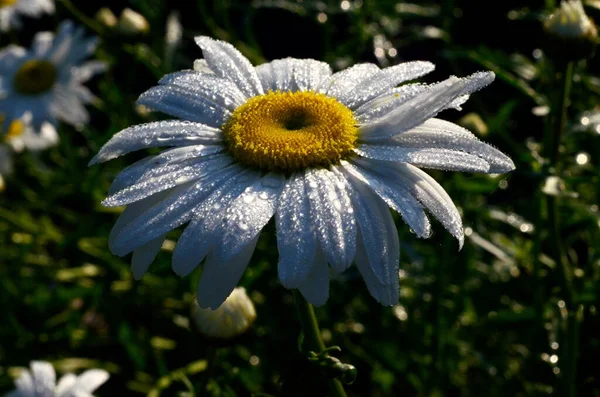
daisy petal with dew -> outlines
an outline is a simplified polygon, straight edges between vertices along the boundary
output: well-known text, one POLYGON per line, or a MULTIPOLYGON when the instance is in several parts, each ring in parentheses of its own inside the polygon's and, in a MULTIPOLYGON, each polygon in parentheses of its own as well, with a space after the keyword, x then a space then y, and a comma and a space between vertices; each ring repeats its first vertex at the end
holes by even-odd
POLYGON ((49 32, 40 32, 35 35, 30 50, 15 46, 10 46, 0 51, 0 89, 2 96, 0 103, 0 112, 9 124, 29 113, 32 128, 39 133, 46 123, 53 126, 60 120, 75 126, 84 126, 90 117, 84 105, 91 102, 96 98, 84 85, 87 80, 106 69, 106 65, 98 61, 82 62, 96 50, 97 38, 85 38, 83 29, 76 27, 70 20, 60 24, 56 35, 49 32))
POLYGON ((334 74, 327 64, 309 59, 280 59, 255 67, 230 44, 200 36, 197 40, 205 58, 195 62, 194 69, 168 75, 139 98, 141 103, 180 119, 134 126, 114 135, 89 164, 106 161, 135 150, 160 146, 172 148, 134 164, 117 176, 105 205, 128 205, 111 234, 110 250, 119 255, 134 252, 133 267, 137 278, 156 253, 157 242, 171 229, 187 223, 173 253, 172 266, 176 273, 186 276, 205 260, 197 294, 198 304, 204 308, 218 308, 237 285, 253 254, 260 231, 274 217, 279 254, 278 273, 285 288, 297 288, 309 302, 320 306, 328 300, 330 272, 341 273, 355 262, 372 296, 383 305, 395 305, 399 296, 399 238, 389 208, 396 210, 418 237, 425 238, 432 234, 427 210, 463 245, 462 218, 449 196, 437 182, 418 167, 468 172, 501 173, 515 169, 509 157, 455 124, 434 118, 442 110, 460 107, 472 93, 492 82, 495 74, 484 71, 465 78, 453 77, 432 85, 405 83, 434 70, 429 62, 409 62, 382 69, 372 64, 360 64, 334 74), (149 249, 151 255, 144 256, 138 251, 149 249))

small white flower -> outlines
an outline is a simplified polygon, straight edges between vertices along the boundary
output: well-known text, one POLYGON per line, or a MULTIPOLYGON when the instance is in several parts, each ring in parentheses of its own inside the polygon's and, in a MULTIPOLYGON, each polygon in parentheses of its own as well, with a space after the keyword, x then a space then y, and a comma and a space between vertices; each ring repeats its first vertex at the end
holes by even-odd
POLYGON ((169 74, 139 98, 139 103, 181 119, 133 126, 115 135, 92 160, 91 164, 112 159, 138 149, 165 146, 175 147, 143 159, 124 170, 114 181, 104 206, 127 206, 110 234, 109 248, 120 257, 133 251, 132 268, 136 279, 142 276, 159 251, 168 231, 188 222, 173 252, 173 271, 186 276, 206 258, 196 296, 201 307, 219 308, 239 281, 253 253, 262 227, 274 216, 277 232, 279 281, 287 288, 298 288, 308 301, 319 306, 328 299, 330 272, 341 273, 355 262, 371 294, 384 305, 394 305, 399 297, 399 244, 397 231, 388 207, 396 210, 418 237, 426 238, 432 233, 426 209, 463 245, 464 236, 460 214, 443 188, 418 167, 471 172, 502 173, 515 169, 512 161, 499 151, 477 139, 472 133, 454 124, 433 117, 442 110, 461 106, 471 93, 491 83, 494 73, 478 73, 466 78, 451 77, 437 84, 401 84, 419 77, 435 69, 430 62, 409 62, 382 69, 373 64, 360 64, 333 74, 329 65, 315 60, 281 59, 255 67, 230 44, 200 36, 196 40, 204 54, 204 62, 195 62, 195 69, 169 74))
POLYGON ((243 334, 252 324, 256 318, 256 312, 253 304, 243 287, 237 287, 231 293, 224 303, 215 310, 201 308, 198 304, 197 300, 194 300, 192 308, 192 318, 199 332, 204 335, 209 337, 223 339, 229 339, 243 334))
POLYGON ((73 125, 83 125, 87 123, 89 116, 83 104, 92 102, 95 97, 83 84, 95 74, 105 70, 105 64, 98 61, 91 61, 81 64, 84 59, 94 52, 97 44, 96 38, 84 38, 82 29, 75 27, 70 21, 60 24, 56 38, 51 32, 40 32, 35 35, 31 49, 27 50, 17 46, 8 46, 0 52, 0 113, 5 114, 7 124, 20 118, 27 113, 31 113, 31 124, 37 132, 45 122, 55 125, 58 119, 73 125))
POLYGON ((591 35, 597 37, 596 27, 587 15, 580 0, 563 0, 560 7, 552 14, 548 17, 544 23, 546 29, 557 36, 565 38, 570 38, 574 39, 587 37, 591 35))
POLYGON ((30 365, 31 371, 25 369, 15 382, 17 389, 5 395, 8 397, 91 397, 93 392, 101 385, 108 380, 109 374, 105 370, 97 369, 88 370, 77 376, 73 374, 66 374, 56 383, 56 375, 54 369, 50 363, 39 361, 33 361, 30 365))
POLYGON ((50 14, 54 13, 54 0, 0 0, 0 31, 5 32, 12 28, 21 28, 21 15, 38 18, 45 13, 50 14))
POLYGON ((59 139, 57 132, 54 126, 47 122, 43 122, 38 132, 31 125, 31 113, 27 111, 20 119, 14 120, 9 124, 4 122, 4 115, 0 113, 0 135, 4 140, 14 151, 19 152, 24 150, 35 151, 39 151, 44 150, 56 145, 59 139))
POLYGON ((117 26, 122 33, 131 35, 142 34, 148 33, 150 29, 150 25, 144 16, 137 12, 129 8, 125 8, 122 12, 119 18, 117 26))

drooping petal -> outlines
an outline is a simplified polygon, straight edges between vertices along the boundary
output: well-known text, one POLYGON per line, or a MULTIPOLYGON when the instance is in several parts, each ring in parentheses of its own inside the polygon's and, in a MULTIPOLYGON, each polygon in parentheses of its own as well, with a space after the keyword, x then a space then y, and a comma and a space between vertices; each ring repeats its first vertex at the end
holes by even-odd
POLYGON ((222 143, 222 134, 220 130, 203 124, 185 121, 175 120, 168 121, 161 121, 142 124, 127 128, 114 135, 100 150, 88 164, 91 165, 110 160, 131 152, 146 148, 166 146, 182 146, 196 144, 205 144, 210 145, 222 143))
POLYGON ((359 232, 359 240, 357 244, 357 249, 355 261, 361 275, 371 295, 380 303, 387 306, 391 306, 397 303, 399 299, 399 289, 398 268, 395 269, 396 275, 395 280, 387 284, 380 283, 369 261, 369 254, 365 245, 366 243, 362 238, 362 232, 359 232))
POLYGON ((339 180, 337 176, 327 169, 310 169, 305 172, 305 188, 312 214, 312 218, 318 238, 326 259, 335 271, 339 273, 347 269, 350 265, 355 254, 356 234, 356 227, 352 206, 350 202, 345 183, 339 180))
POLYGON ((54 34, 51 32, 38 32, 34 37, 31 46, 31 51, 38 57, 43 59, 47 54, 51 48, 54 38, 54 34))
POLYGON ((220 127, 231 115, 231 111, 215 101, 198 95, 195 91, 184 87, 173 85, 167 86, 154 86, 142 94, 136 103, 143 105, 150 107, 150 108, 181 119, 205 124, 214 127, 220 127))
POLYGON ((310 303, 316 306, 321 306, 327 302, 329 295, 329 266, 321 249, 317 249, 313 262, 311 266, 311 270, 308 276, 302 284, 298 288, 305 299, 310 303))
POLYGON ((403 184, 397 182, 396 178, 390 178, 354 164, 342 160, 342 165, 349 175, 348 178, 355 178, 367 185, 393 209, 399 213, 402 218, 418 237, 423 238, 428 238, 431 234, 431 225, 419 201, 410 194, 403 184))
POLYGON ((272 90, 273 91, 308 91, 310 90, 317 91, 321 85, 322 81, 328 78, 331 74, 331 70, 328 64, 318 61, 310 59, 301 59, 287 58, 270 62, 256 67, 256 71, 261 81, 264 91, 272 90))
POLYGON ((277 243, 279 256, 278 273, 281 284, 287 288, 297 288, 309 275, 317 247, 317 240, 311 218, 310 208, 304 185, 304 174, 295 174, 289 178, 279 199, 276 215, 277 243))
POLYGON ((245 103, 247 98, 232 81, 210 74, 202 73, 192 70, 186 70, 165 75, 159 82, 160 85, 176 85, 207 99, 233 112, 239 106, 245 103))
POLYGON ((398 282, 399 250, 399 242, 396 228, 387 205, 366 185, 356 178, 350 179, 353 189, 352 199, 357 223, 361 242, 365 250, 367 263, 376 277, 377 283, 387 285, 398 282))
POLYGON ((320 90, 329 96, 340 100, 344 98, 359 84, 380 71, 379 67, 377 65, 369 63, 365 63, 359 64, 335 73, 322 82, 320 90))
POLYGON ((260 172, 253 170, 245 170, 226 181, 219 187, 198 206, 194 209, 193 218, 180 237, 174 250, 172 260, 172 267, 174 272, 181 276, 186 276, 195 269, 213 247, 221 231, 220 227, 225 214, 226 209, 232 201, 248 188, 260 180, 260 172))
POLYGON ((138 201, 153 194, 178 186, 189 183, 202 178, 228 166, 234 160, 227 155, 216 154, 205 158, 193 159, 175 163, 169 163, 163 166, 156 167, 151 169, 142 175, 134 184, 107 197, 102 203, 103 206, 111 207, 125 205, 138 201))
POLYGON ((487 173, 490 168, 489 163, 478 156, 460 151, 446 149, 393 146, 364 144, 359 146, 353 151, 361 156, 372 159, 394 162, 403 162, 413 164, 420 167, 438 169, 450 171, 479 172, 487 173))
POLYGON ((230 204, 227 208, 221 229, 221 235, 215 247, 215 259, 225 262, 237 254, 248 242, 256 237, 274 214, 279 197, 285 185, 284 175, 277 173, 268 173, 260 181, 252 185, 230 204))
POLYGON ((200 307, 203 308, 217 309, 227 298, 238 283, 250 260, 254 251, 259 236, 257 234, 253 239, 246 244, 240 251, 227 262, 223 262, 213 255, 209 255, 204 265, 203 271, 197 289, 197 299, 200 307))
POLYGON ((140 280, 147 271, 150 265, 154 260, 160 251, 165 239, 165 234, 154 239, 135 249, 133 252, 131 264, 131 269, 135 280, 140 280))
POLYGON ((465 78, 458 78, 453 76, 446 80, 429 87, 426 91, 419 93, 379 119, 361 127, 361 139, 370 141, 388 138, 415 127, 432 117, 445 108, 456 98, 473 92, 491 83, 494 78, 493 72, 480 72, 465 78))
POLYGON ((374 170, 390 178, 394 178, 404 185, 408 191, 428 209, 435 218, 439 220, 442 224, 459 242, 459 248, 462 248, 464 241, 464 234, 461 216, 453 202, 445 191, 433 178, 423 171, 411 164, 401 163, 370 162, 362 160, 355 161, 365 168, 374 170))
POLYGON ((259 95, 264 93, 259 79, 251 63, 236 49, 231 44, 204 36, 195 37, 196 44, 201 47, 203 54, 208 66, 216 76, 231 80, 248 98, 259 95))
POLYGON ((139 201, 128 205, 118 218, 109 235, 108 245, 111 252, 115 251, 114 243, 116 238, 120 234, 124 227, 128 225, 133 220, 137 218, 153 206, 167 197, 169 191, 163 191, 139 201))
POLYGON ((434 70, 435 66, 431 62, 416 61, 403 63, 380 70, 376 73, 363 81, 352 90, 340 98, 341 102, 351 109, 355 109, 375 98, 383 94, 390 89, 403 82, 417 78, 434 70))
POLYGON ((203 180, 193 183, 187 183, 171 190, 165 198, 128 223, 116 237, 113 246, 115 254, 122 256, 132 251, 136 248, 160 236, 190 220, 193 214, 193 209, 197 206, 225 180, 240 171, 238 166, 234 165, 226 169, 206 176, 203 180))

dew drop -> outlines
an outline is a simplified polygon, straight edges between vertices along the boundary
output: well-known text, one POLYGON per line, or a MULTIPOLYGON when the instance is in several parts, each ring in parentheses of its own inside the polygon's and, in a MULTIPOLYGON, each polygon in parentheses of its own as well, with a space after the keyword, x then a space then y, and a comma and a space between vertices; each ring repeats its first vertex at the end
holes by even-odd
POLYGON ((242 199, 244 203, 248 204, 252 203, 255 199, 255 196, 250 194, 245 194, 242 199))

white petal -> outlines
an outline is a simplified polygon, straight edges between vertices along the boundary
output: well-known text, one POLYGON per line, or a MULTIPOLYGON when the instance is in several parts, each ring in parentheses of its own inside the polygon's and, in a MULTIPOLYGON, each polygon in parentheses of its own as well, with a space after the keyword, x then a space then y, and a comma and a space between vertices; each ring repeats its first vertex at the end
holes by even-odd
POLYGON ((202 73, 192 70, 186 70, 166 75, 158 82, 162 85, 176 85, 184 88, 231 111, 232 111, 246 102, 246 98, 232 81, 209 74, 202 73))
POLYGON ((56 382, 56 375, 53 367, 50 363, 46 362, 38 361, 33 361, 31 364, 31 371, 34 381, 36 392, 45 395, 52 393, 54 389, 56 382))
POLYGON ((304 178, 302 174, 295 174, 290 177, 280 197, 276 214, 276 229, 279 258, 278 267, 278 274, 282 285, 287 288, 297 288, 309 275, 317 247, 316 235, 311 220, 310 208, 304 185, 304 178))
POLYGON ((329 268, 323 252, 319 249, 317 249, 310 273, 306 279, 298 288, 306 300, 313 305, 318 306, 325 304, 329 296, 329 268))
POLYGON ((473 136, 468 136, 469 132, 463 128, 451 123, 447 123, 448 128, 441 130, 437 130, 425 131, 429 127, 423 128, 416 128, 398 135, 387 141, 386 144, 395 145, 402 147, 419 148, 431 148, 457 150, 463 151, 480 157, 488 163, 490 167, 487 172, 492 173, 501 173, 512 171, 515 167, 511 159, 495 148, 479 140, 473 136))
POLYGON ((275 173, 268 173, 261 180, 251 186, 228 206, 221 228, 221 237, 215 247, 215 259, 225 262, 237 254, 248 242, 256 237, 274 214, 279 196, 284 188, 285 180, 283 175, 275 173))
POLYGON ((287 58, 273 61, 256 67, 257 73, 261 81, 264 91, 272 90, 273 91, 308 91, 310 90, 317 91, 321 85, 321 83, 331 75, 331 70, 328 64, 318 61, 310 59, 301 59, 287 58))
POLYGON ((342 165, 351 178, 355 178, 367 185, 392 208, 400 214, 402 218, 418 237, 423 238, 428 238, 431 234, 431 226, 422 206, 416 198, 414 198, 403 184, 397 182, 396 178, 390 178, 384 175, 379 174, 374 171, 361 166, 342 161, 342 165))
POLYGON ((168 189, 195 181, 222 169, 231 163, 233 159, 227 155, 218 154, 204 158, 187 160, 182 162, 174 163, 169 163, 163 166, 156 167, 151 169, 142 175, 136 183, 106 198, 102 203, 103 206, 110 207, 126 205, 154 194, 168 189))
POLYGON ((38 32, 34 37, 31 46, 31 50, 35 55, 37 57, 41 58, 45 58, 49 50, 51 49, 54 38, 54 34, 50 32, 38 32))
POLYGON ((425 91, 413 97, 378 120, 361 127, 361 140, 374 140, 387 138, 416 127, 445 108, 456 98, 473 92, 491 83, 494 78, 493 72, 481 72, 462 79, 453 76, 442 82, 431 86, 425 91))
POLYGON ((91 369, 84 372, 80 375, 77 378, 76 384, 74 385, 73 389, 79 392, 83 392, 92 393, 99 387, 108 380, 109 374, 107 371, 99 369, 91 369))
POLYGON ((181 276, 186 276, 194 270, 212 248, 221 231, 220 226, 225 215, 225 211, 232 201, 241 194, 247 188, 260 180, 260 172, 252 170, 245 170, 226 181, 201 203, 194 211, 192 220, 181 235, 174 250, 172 258, 172 267, 175 273, 181 276))
POLYGON ((396 277, 395 282, 391 282, 387 284, 380 283, 369 261, 369 254, 363 242, 361 233, 359 233, 359 240, 357 244, 357 249, 355 263, 361 274, 370 293, 377 301, 386 306, 391 306, 397 303, 399 299, 399 281, 396 267, 396 277))
POLYGON ((452 171, 477 172, 487 173, 491 167, 486 161, 475 155, 455 150, 406 147, 364 144, 359 146, 353 151, 361 156, 372 159, 396 162, 403 162, 413 164, 420 167, 438 169, 452 171))
POLYGON ((194 183, 188 183, 172 189, 164 199, 150 208, 139 216, 128 223, 116 237, 113 246, 114 253, 121 256, 157 237, 165 234, 171 230, 190 220, 193 214, 193 209, 197 206, 211 193, 222 184, 224 180, 239 172, 239 167, 235 165, 224 170, 210 174, 202 180, 194 183))
POLYGON ((153 206, 167 197, 169 191, 163 191, 127 206, 123 212, 118 218, 109 235, 108 247, 114 253, 114 244, 115 240, 122 230, 126 226, 133 220, 137 218, 153 206))
POLYGON ((203 54, 208 66, 217 76, 228 79, 235 83, 240 90, 248 97, 260 95, 264 93, 259 79, 254 69, 249 61, 236 49, 230 44, 222 41, 214 40, 205 36, 200 36, 195 38, 197 45, 201 47, 203 54))
POLYGON ((31 373, 27 369, 20 374, 20 376, 15 380, 15 385, 17 389, 17 396, 28 397, 35 395, 35 387, 34 379, 31 373))
POLYGON ((223 146, 211 145, 192 145, 166 150, 154 156, 148 156, 127 167, 116 176, 109 190, 109 196, 132 185, 143 177, 148 178, 150 174, 148 172, 153 171, 152 175, 156 176, 164 172, 172 172, 179 168, 188 166, 190 162, 222 152, 225 148, 223 146))
POLYGON ((181 119, 202 123, 215 127, 219 127, 231 116, 231 112, 221 104, 201 96, 198 96, 196 92, 184 87, 173 85, 167 86, 154 86, 142 94, 136 103, 147 106, 153 109, 181 119))
POLYGON ((341 102, 351 109, 355 109, 386 92, 390 89, 403 82, 417 78, 434 70, 435 66, 431 62, 416 61, 414 62, 408 62, 383 69, 360 83, 351 91, 339 98, 341 102))
POLYGON ((205 263, 201 277, 198 285, 197 294, 198 303, 201 308, 206 308, 217 309, 227 298, 238 283, 251 258, 258 240, 258 235, 246 244, 236 255, 226 262, 216 259, 214 255, 210 255, 205 263))
POLYGON ((66 374, 60 378, 57 386, 55 392, 57 397, 70 397, 70 392, 74 385, 76 384, 77 376, 73 374, 69 373, 70 374, 66 374))
POLYGON ((217 144, 222 142, 222 132, 218 129, 203 124, 185 121, 175 120, 161 121, 132 126, 117 133, 106 143, 89 163, 91 165, 113 159, 133 151, 152 147, 171 146, 182 146, 194 144, 217 144))
POLYGON ((394 177, 406 187, 411 193, 416 198, 428 209, 435 218, 439 220, 442 224, 459 242, 459 248, 462 248, 464 241, 464 235, 461 217, 457 209, 452 200, 441 186, 430 176, 418 168, 409 164, 401 163, 381 163, 375 166, 378 171, 390 177, 394 177))
POLYGON ((321 90, 325 92, 328 96, 333 97, 338 99, 343 98, 359 84, 380 71, 379 67, 377 65, 369 63, 365 63, 361 64, 357 64, 347 69, 335 73, 322 83, 321 90))
POLYGON ((388 285, 392 283, 398 283, 399 249, 399 244, 397 231, 389 210, 386 204, 364 184, 356 179, 352 179, 353 192, 352 199, 355 211, 355 215, 360 233, 360 240, 364 247, 368 264, 375 275, 378 283, 388 285))
POLYGON ((79 82, 83 83, 87 81, 97 74, 105 72, 109 68, 106 62, 96 60, 92 60, 84 63, 83 64, 73 68, 72 73, 73 78, 79 82))
POLYGON ((308 197, 316 233, 327 260, 334 270, 339 273, 343 271, 349 267, 355 254, 356 228, 352 206, 347 192, 345 183, 338 179, 336 175, 325 169, 308 169, 305 174, 305 187, 308 197))
POLYGON ((165 234, 154 239, 135 249, 133 252, 131 264, 131 268, 133 275, 136 280, 140 280, 147 271, 150 265, 154 260, 160 251, 165 239, 165 234))

